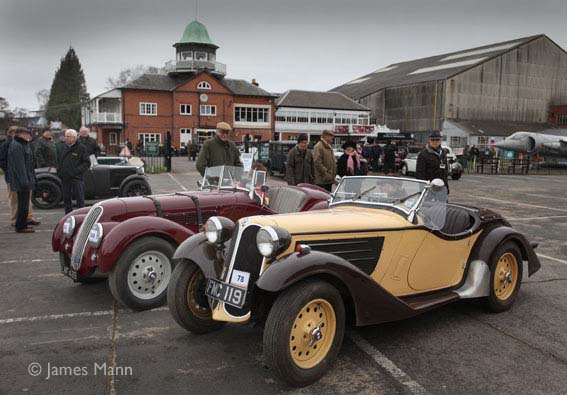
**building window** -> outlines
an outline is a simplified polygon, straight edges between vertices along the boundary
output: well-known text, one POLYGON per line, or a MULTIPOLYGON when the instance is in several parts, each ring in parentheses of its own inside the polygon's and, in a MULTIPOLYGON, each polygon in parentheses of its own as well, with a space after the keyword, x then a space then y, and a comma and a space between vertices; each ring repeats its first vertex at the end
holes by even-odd
POLYGON ((315 124, 332 124, 333 122, 333 117, 331 113, 319 112, 311 112, 310 115, 310 123, 315 124))
POLYGON ((203 52, 195 51, 195 60, 198 61, 207 61, 208 57, 206 52, 203 52))
POLYGON ((140 102, 140 115, 151 116, 157 116, 157 103, 146 103, 140 102))
POLYGON ((455 136, 451 136, 450 139, 450 144, 449 144, 452 149, 457 148, 464 148, 467 143, 467 138, 465 137, 455 136))
POLYGON ((114 146, 116 146, 118 142, 117 132, 110 132, 109 135, 109 145, 114 146))
POLYGON ((180 104, 180 115, 191 115, 192 113, 192 106, 189 104, 180 104))
POLYGON ((179 60, 184 60, 182 61, 188 60, 192 60, 193 58, 193 52, 191 51, 184 51, 179 53, 179 60))
POLYGON ((241 123, 253 123, 257 124, 260 123, 265 124, 270 122, 270 111, 269 107, 235 105, 234 110, 234 121, 241 123))
POLYGON ((567 114, 558 114, 557 117, 557 126, 567 126, 567 114))
POLYGON ((180 128, 180 134, 183 135, 191 134, 191 128, 180 128))
POLYGON ((138 133, 138 140, 141 140, 144 144, 148 142, 157 142, 161 144, 161 133, 138 133))
POLYGON ((209 83, 205 81, 200 81, 197 87, 199 89, 205 89, 209 90, 212 89, 210 84, 209 83))
POLYGON ((200 115, 205 116, 216 116, 216 105, 200 105, 200 115))

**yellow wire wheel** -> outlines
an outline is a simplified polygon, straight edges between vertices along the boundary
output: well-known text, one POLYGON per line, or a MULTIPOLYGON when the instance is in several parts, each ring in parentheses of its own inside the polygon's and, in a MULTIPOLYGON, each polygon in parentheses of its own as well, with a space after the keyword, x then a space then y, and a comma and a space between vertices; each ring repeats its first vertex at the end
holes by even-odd
POLYGON ((192 313, 198 318, 203 320, 212 319, 212 314, 207 304, 206 298, 204 295, 205 279, 203 273, 198 269, 190 279, 187 289, 187 300, 188 306, 192 313))
POLYGON ((514 291, 519 277, 518 262, 515 255, 510 252, 507 252, 500 256, 495 268, 493 286, 495 295, 499 300, 504 301, 510 298, 514 291))
POLYGON ((316 299, 307 303, 298 313, 292 326, 289 343, 290 354, 294 363, 299 367, 305 369, 310 369, 319 364, 329 352, 333 343, 336 330, 336 319, 335 312, 331 304, 327 301, 323 299, 316 299))

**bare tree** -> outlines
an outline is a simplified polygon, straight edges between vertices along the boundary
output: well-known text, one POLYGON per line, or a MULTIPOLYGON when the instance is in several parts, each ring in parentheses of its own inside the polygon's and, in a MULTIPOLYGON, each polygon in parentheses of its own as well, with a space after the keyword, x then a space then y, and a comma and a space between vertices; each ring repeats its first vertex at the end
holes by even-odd
POLYGON ((112 89, 122 87, 142 76, 144 74, 166 74, 171 71, 175 68, 175 63, 171 60, 164 63, 165 64, 161 67, 143 65, 139 65, 121 70, 116 78, 110 77, 107 80, 107 89, 112 89))
POLYGON ((50 90, 48 89, 43 89, 36 92, 36 98, 38 102, 40 111, 41 110, 45 110, 50 96, 50 90))

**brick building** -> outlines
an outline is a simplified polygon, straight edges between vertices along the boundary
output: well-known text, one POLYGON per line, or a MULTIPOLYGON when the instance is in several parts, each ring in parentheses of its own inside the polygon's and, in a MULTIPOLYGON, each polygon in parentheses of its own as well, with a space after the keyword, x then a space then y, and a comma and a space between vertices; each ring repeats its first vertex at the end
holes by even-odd
POLYGON ((227 66, 216 61, 217 46, 212 42, 205 26, 196 20, 186 26, 181 41, 173 45, 176 49, 175 69, 167 74, 146 74, 126 85, 95 97, 83 109, 83 123, 96 133, 98 142, 104 144, 109 153, 115 153, 128 138, 135 147, 138 140, 164 143, 167 131, 171 132, 173 145, 178 147, 192 140, 202 142, 213 135, 217 122, 226 121, 234 128, 230 138, 234 141, 242 141, 247 134, 258 140, 272 140, 274 131, 274 108, 275 96, 259 87, 257 83, 225 78, 227 66))

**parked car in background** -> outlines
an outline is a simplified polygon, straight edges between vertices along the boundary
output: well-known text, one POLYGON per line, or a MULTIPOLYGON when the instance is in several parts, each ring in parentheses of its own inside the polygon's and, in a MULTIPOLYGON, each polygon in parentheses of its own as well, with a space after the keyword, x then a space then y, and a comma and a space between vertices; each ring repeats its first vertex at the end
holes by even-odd
POLYGON ((308 385, 324 375, 339 352, 347 323, 362 326, 406 319, 437 307, 466 298, 481 298, 489 310, 499 312, 509 309, 518 297, 525 260, 530 277, 541 267, 531 244, 500 215, 489 210, 447 203, 447 192, 442 180, 425 181, 405 178, 366 176, 343 178, 332 196, 329 209, 295 214, 247 217, 236 221, 222 217, 213 217, 205 224, 205 232, 191 237, 179 246, 174 256, 178 263, 173 273, 167 297, 171 316, 184 328, 194 333, 205 333, 221 328, 225 322, 253 322, 264 328, 263 338, 265 362, 280 379, 294 386, 308 385))
POLYGON ((59 253, 62 273, 79 282, 89 282, 108 277, 110 290, 117 302, 134 309, 146 309, 162 305, 165 301, 167 288, 174 265, 172 258, 174 251, 181 242, 200 231, 204 223, 212 216, 223 216, 233 221, 252 215, 263 215, 315 210, 327 207, 329 194, 321 189, 305 184, 295 187, 285 186, 266 189, 266 172, 254 171, 250 179, 245 178, 240 167, 218 166, 206 169, 199 191, 173 193, 139 197, 110 199, 98 203, 91 207, 76 210, 63 217, 55 227, 52 237, 52 250, 59 253))
POLYGON ((281 176, 285 176, 287 160, 288 153, 298 142, 291 140, 284 140, 282 141, 273 141, 269 143, 269 159, 267 165, 268 170, 270 175, 277 174, 281 176))
MULTIPOLYGON (((409 146, 407 156, 401 162, 401 172, 403 176, 415 175, 416 171, 417 157, 419 153, 424 147, 415 147, 409 146)), ((442 148, 448 151, 447 156, 450 168, 449 175, 453 180, 457 180, 461 177, 463 172, 463 168, 461 164, 457 161, 457 157, 451 148, 443 145, 442 148)))
MULTIPOLYGON (((84 175, 85 195, 85 199, 103 199, 118 196, 124 197, 131 196, 139 196, 151 194, 151 189, 143 165, 130 165, 127 161, 118 163, 112 164, 100 164, 93 154, 91 157, 91 166, 84 175)), ((40 168, 35 170, 37 181, 37 185, 32 196, 32 202, 35 207, 42 209, 54 208, 61 203, 62 199, 61 182, 54 169, 46 168, 40 168)))

